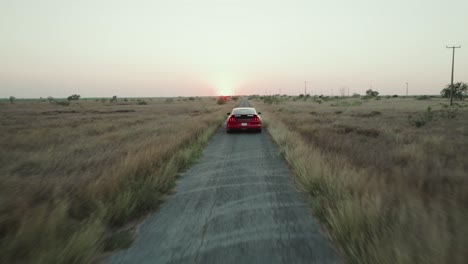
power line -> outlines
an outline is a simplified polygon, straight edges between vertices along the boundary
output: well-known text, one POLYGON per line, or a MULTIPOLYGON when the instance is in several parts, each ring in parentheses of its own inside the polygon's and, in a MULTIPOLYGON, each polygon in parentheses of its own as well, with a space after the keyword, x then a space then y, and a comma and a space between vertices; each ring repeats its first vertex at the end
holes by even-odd
POLYGON ((446 48, 451 48, 453 50, 452 59, 452 67, 451 78, 450 95, 450 106, 454 105, 453 104, 453 86, 454 68, 454 63, 455 49, 457 48, 461 48, 461 46, 455 47, 457 46, 451 46, 453 47, 446 46, 446 48))

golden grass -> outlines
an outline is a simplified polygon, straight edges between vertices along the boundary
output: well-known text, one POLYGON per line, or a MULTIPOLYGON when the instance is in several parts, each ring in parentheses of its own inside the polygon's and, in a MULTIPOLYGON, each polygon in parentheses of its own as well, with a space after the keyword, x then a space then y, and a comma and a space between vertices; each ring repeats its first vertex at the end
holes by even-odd
POLYGON ((396 98, 366 101, 361 105, 351 103, 361 99, 347 99, 350 104, 343 104, 336 100, 319 104, 311 101, 282 100, 279 104, 265 104, 260 101, 254 101, 257 108, 263 112, 269 131, 296 174, 296 179, 303 190, 311 195, 311 206, 316 217, 322 222, 349 263, 468 263, 468 227, 466 223, 468 216, 468 164, 466 160, 468 153, 468 111, 466 102, 459 107, 455 118, 448 118, 442 106, 446 101, 434 99, 427 101, 396 98), (407 120, 409 115, 415 116, 426 111, 427 107, 431 107, 434 117, 422 127, 416 127, 407 120), (339 108, 331 105, 347 105, 339 108))
POLYGON ((81 100, 66 107, 38 101, 17 101, 13 104, 0 103, 0 178, 0 263, 88 263, 110 243, 106 242, 107 232, 157 207, 162 195, 172 188, 178 173, 194 162, 201 152, 203 146, 218 127, 228 111, 233 107, 234 102, 229 102, 225 105, 217 105, 214 98, 183 100, 145 99, 147 106, 134 100, 111 103, 91 100, 81 100))

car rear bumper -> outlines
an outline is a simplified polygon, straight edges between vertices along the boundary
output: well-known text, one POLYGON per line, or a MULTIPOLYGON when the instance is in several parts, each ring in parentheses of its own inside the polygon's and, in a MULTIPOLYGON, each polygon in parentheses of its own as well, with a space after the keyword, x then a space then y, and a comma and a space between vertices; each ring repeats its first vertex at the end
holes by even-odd
POLYGON ((260 130, 262 129, 262 125, 260 124, 248 124, 245 126, 240 125, 242 124, 229 124, 226 126, 226 130, 229 131, 239 131, 256 130, 260 130))

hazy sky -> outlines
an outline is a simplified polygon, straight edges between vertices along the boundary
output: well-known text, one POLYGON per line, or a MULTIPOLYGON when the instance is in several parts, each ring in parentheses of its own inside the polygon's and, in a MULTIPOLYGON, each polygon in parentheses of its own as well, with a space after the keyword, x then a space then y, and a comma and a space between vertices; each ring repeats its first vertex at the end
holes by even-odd
POLYGON ((340 87, 362 94, 371 86, 382 94, 404 94, 407 81, 411 94, 437 94, 445 84, 450 83, 451 52, 445 45, 463 45, 456 50, 455 67, 455 81, 468 81, 468 0, 342 0, 338 1, 292 0, 134 0, 130 1, 108 0, 0 0, 0 97, 14 96, 18 97, 61 97, 76 93, 83 97, 104 96, 170 96, 215 95, 235 92, 245 94, 281 93, 296 94, 304 92, 304 81, 308 81, 308 91, 312 94, 339 94, 340 87))

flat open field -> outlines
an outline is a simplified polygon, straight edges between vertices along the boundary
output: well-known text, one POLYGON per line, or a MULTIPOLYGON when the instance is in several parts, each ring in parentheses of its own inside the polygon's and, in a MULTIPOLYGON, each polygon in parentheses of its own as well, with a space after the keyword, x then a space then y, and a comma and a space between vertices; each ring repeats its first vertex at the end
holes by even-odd
POLYGON ((215 98, 170 99, 119 100, 115 102, 96 100, 86 100, 72 101, 68 107, 37 100, 33 101, 0 102, 0 263, 75 263, 90 262, 95 255, 102 251, 128 245, 132 236, 126 233, 109 236, 109 232, 156 207, 161 196, 173 187, 177 173, 186 168, 198 157, 203 147, 236 102, 231 101, 219 106, 215 98))
POLYGON ((468 216, 468 103, 457 101, 455 107, 447 107, 448 101, 441 99, 417 100, 413 98, 390 98, 372 99, 348 98, 304 99, 289 97, 270 97, 265 100, 252 96, 252 103, 264 113, 264 119, 268 124, 268 129, 295 173, 299 185, 311 195, 311 204, 314 214, 329 231, 331 236, 350 263, 468 263, 468 226, 466 222, 468 216))

